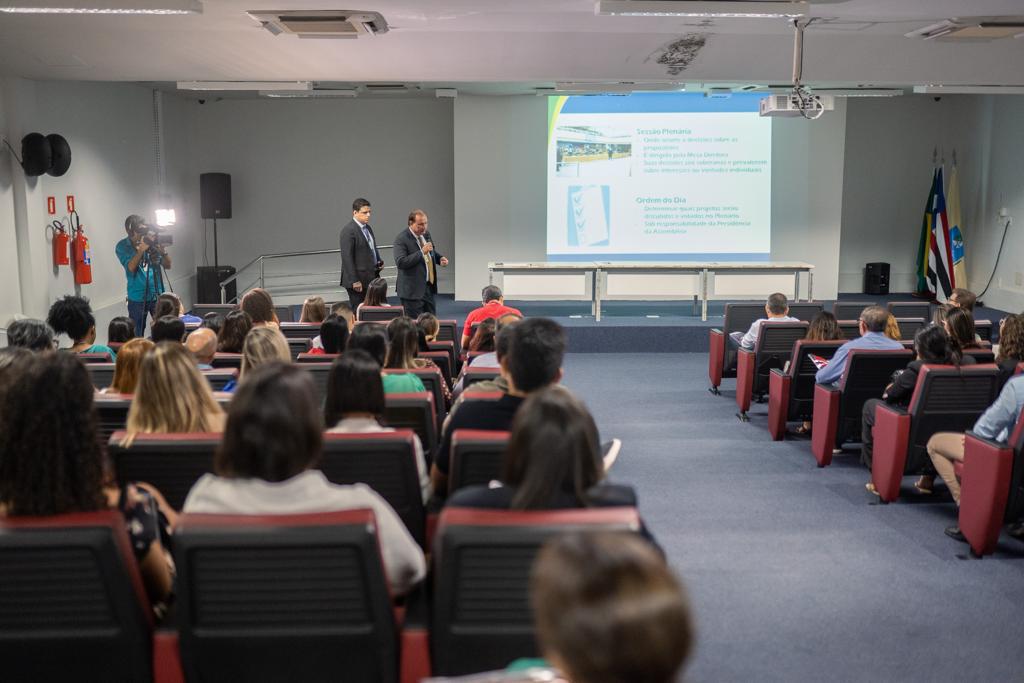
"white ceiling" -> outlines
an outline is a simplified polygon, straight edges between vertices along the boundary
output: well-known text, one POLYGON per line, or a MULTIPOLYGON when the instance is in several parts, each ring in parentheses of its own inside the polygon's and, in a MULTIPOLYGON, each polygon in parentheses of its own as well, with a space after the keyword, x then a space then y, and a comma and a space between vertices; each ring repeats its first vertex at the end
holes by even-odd
MULTIPOLYGON (((269 0, 265 6, 254 0, 205 0, 203 15, 185 16, 0 15, 0 75, 45 79, 163 82, 182 80, 306 80, 348 83, 397 81, 435 85, 456 84, 462 91, 519 92, 560 81, 677 81, 691 83, 788 83, 792 64, 792 29, 784 20, 640 18, 596 16, 595 0, 344 0, 343 8, 379 11, 392 27, 386 35, 356 40, 303 40, 287 35, 274 36, 258 27, 244 12, 253 9, 339 9, 336 0, 269 0), (666 45, 687 34, 703 34, 707 42, 687 69, 671 75, 656 57, 666 45)), ((817 85, 1024 84, 1024 39, 1010 38, 991 42, 957 43, 906 38, 903 34, 950 17, 1024 15, 1024 0, 815 0, 812 13, 819 18, 806 32, 804 81, 817 85)))

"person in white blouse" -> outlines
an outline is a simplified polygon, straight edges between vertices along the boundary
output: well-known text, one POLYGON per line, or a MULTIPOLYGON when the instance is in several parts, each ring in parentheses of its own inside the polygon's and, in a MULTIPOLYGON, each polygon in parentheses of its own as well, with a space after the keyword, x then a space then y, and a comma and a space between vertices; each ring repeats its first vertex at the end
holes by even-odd
POLYGON ((215 456, 213 474, 206 474, 192 487, 183 506, 183 513, 240 514, 294 514, 370 508, 375 516, 384 570, 393 594, 403 594, 424 578, 426 569, 423 553, 391 506, 379 495, 364 484, 346 485, 333 484, 314 466, 322 453, 322 428, 312 378, 301 369, 289 364, 274 362, 255 369, 239 387, 231 403, 223 441, 215 456))

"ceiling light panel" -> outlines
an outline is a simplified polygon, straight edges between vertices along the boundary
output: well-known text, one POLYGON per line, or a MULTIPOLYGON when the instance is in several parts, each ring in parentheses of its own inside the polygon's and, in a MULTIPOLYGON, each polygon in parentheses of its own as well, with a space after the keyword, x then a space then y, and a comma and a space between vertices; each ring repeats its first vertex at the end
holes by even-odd
POLYGON ((266 81, 178 81, 177 90, 208 91, 307 91, 312 90, 312 81, 288 81, 284 82, 266 81))
POLYGON ((202 4, 197 0, 0 0, 0 13, 23 14, 148 15, 175 15, 198 14, 203 12, 202 4))
POLYGON ((807 16, 809 9, 809 2, 803 1, 735 0, 709 1, 687 0, 598 0, 595 11, 599 15, 641 17, 685 17, 708 18, 793 18, 807 16))

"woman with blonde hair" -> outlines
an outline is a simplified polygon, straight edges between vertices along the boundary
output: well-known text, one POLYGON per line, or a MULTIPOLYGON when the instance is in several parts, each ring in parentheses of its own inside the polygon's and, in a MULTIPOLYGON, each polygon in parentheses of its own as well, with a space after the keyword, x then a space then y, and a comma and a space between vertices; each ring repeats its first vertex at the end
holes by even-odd
POLYGON ((887 319, 886 327, 884 331, 885 336, 896 341, 901 341, 902 335, 898 322, 895 316, 890 313, 887 319))
POLYGON ((163 341, 142 358, 136 390, 127 418, 127 437, 124 444, 128 445, 137 433, 217 432, 223 431, 225 414, 214 398, 208 382, 198 370, 192 357, 182 345, 163 341))
POLYGON ((147 338, 134 338, 124 343, 117 356, 113 378, 110 386, 100 393, 135 394, 141 363, 144 357, 155 348, 155 344, 147 338))
POLYGON ((327 317, 326 305, 322 297, 314 296, 306 299, 303 304, 299 323, 322 323, 327 317))
POLYGON ((233 380, 223 387, 222 392, 233 392, 239 383, 255 368, 272 361, 279 361, 285 363, 292 363, 292 357, 285 337, 277 327, 255 327, 246 335, 242 350, 242 357, 238 380, 233 380))

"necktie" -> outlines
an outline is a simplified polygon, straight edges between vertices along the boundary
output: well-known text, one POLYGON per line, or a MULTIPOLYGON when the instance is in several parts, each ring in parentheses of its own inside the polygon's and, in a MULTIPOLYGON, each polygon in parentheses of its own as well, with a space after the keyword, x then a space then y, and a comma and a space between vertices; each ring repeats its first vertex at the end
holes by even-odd
POLYGON ((368 226, 363 226, 362 231, 367 242, 370 248, 375 260, 377 260, 377 254, 374 242, 372 237, 369 231, 368 226))
MULTIPOLYGON (((435 284, 435 265, 431 254, 423 254, 427 268, 427 282, 431 284, 435 284)), ((421 248, 427 243, 422 235, 417 235, 417 240, 421 248)))

